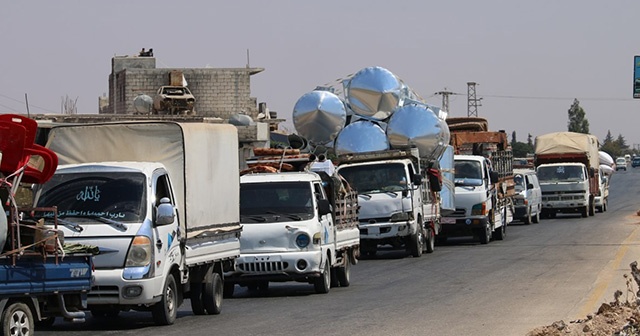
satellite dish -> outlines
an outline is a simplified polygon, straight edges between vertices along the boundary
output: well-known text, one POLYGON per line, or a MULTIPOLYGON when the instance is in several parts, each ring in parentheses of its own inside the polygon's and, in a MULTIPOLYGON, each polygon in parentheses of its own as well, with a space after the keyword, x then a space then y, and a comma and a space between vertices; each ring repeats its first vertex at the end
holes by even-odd
POLYGON ((152 109, 153 99, 149 96, 145 94, 139 94, 136 98, 135 96, 133 103, 136 113, 144 114, 148 114, 151 113, 152 109))

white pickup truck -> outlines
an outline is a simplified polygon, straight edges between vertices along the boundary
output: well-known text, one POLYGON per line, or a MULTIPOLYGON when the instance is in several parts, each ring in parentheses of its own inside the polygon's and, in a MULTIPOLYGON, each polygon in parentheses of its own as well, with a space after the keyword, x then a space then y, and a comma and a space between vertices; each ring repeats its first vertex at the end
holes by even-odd
POLYGON ((292 171, 286 172, 249 174, 241 176, 240 208, 243 231, 241 239, 241 254, 237 261, 237 268, 233 271, 225 274, 225 297, 233 296, 235 284, 246 286, 251 291, 268 289, 269 282, 299 281, 313 284, 316 293, 327 293, 332 286, 350 286, 350 266, 356 263, 359 252, 359 232, 357 226, 357 197, 355 192, 334 192, 332 179, 322 173, 292 171), (324 182, 320 175, 324 175, 324 182))
POLYGON ((220 314, 223 293, 223 272, 232 270, 240 253, 238 136, 235 126, 224 124, 162 122, 123 122, 104 124, 91 124, 55 127, 50 132, 47 147, 56 152, 61 163, 55 175, 36 192, 36 204, 40 207, 56 205, 66 242, 99 246, 100 253, 94 257, 95 281, 88 295, 88 307, 94 317, 116 317, 120 311, 132 309, 152 312, 156 324, 173 324, 183 298, 190 298, 194 314, 220 314))

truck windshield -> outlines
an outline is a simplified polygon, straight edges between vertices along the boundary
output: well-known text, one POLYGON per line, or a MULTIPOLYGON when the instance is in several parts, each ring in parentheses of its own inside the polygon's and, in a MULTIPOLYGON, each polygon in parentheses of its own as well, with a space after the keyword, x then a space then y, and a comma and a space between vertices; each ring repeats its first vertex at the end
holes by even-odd
POLYGON ((350 186, 360 194, 376 193, 402 191, 408 187, 406 170, 404 164, 398 163, 384 163, 382 164, 360 165, 343 167, 339 169, 339 174, 345 178, 349 182, 350 186))
POLYGON ((455 174, 455 185, 460 186, 479 186, 483 184, 482 175, 483 177, 481 163, 477 161, 469 160, 456 160, 454 164, 455 174))
POLYGON ((242 183, 240 187, 240 211, 242 223, 267 223, 272 222, 311 219, 314 215, 313 198, 311 186, 310 182, 271 182, 267 183, 242 183))
POLYGON ((585 179, 584 169, 580 166, 550 166, 546 167, 538 167, 537 171, 538 179, 542 182, 555 182, 562 181, 569 182, 584 181, 585 179))
MULTIPOLYGON (((44 184, 37 202, 37 207, 48 207, 57 206, 59 218, 83 218, 100 217, 121 222, 141 222, 146 215, 146 200, 145 175, 140 173, 114 173, 67 173, 56 174, 48 182, 44 184)), ((53 213, 43 213, 43 217, 53 217, 53 213)))

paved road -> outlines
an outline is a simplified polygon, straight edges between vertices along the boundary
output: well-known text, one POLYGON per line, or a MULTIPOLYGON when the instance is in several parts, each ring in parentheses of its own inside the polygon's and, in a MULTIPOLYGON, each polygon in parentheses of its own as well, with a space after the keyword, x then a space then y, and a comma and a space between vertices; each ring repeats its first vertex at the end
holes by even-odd
POLYGON ((237 290, 236 297, 224 301, 222 314, 217 316, 193 316, 188 301, 182 307, 177 321, 173 326, 159 327, 153 325, 150 314, 135 312, 123 313, 118 319, 104 320, 89 319, 83 324, 56 323, 52 328, 42 330, 39 335, 91 336, 110 335, 330 335, 524 335, 531 329, 562 319, 568 321, 596 311, 602 302, 612 301, 615 289, 626 291, 624 274, 629 272, 629 262, 640 259, 640 218, 634 214, 640 207, 640 168, 615 173, 611 181, 609 210, 584 219, 577 216, 560 216, 529 225, 514 224, 508 227, 506 240, 483 245, 464 238, 443 246, 437 246, 435 253, 416 258, 406 257, 401 253, 385 251, 376 259, 362 261, 352 269, 352 285, 347 288, 334 288, 326 295, 313 294, 312 285, 292 283, 273 284, 265 296, 251 298, 245 290, 237 290))

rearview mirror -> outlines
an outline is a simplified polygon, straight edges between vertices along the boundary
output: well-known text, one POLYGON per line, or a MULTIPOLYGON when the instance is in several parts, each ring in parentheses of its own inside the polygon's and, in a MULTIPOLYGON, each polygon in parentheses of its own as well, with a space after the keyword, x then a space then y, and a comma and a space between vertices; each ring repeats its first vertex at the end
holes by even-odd
POLYGON ((156 211, 155 224, 159 226, 162 225, 166 225, 174 223, 175 218, 173 209, 173 205, 170 202, 169 198, 164 197, 160 200, 160 204, 157 207, 156 211))
POLYGON ((328 214, 331 213, 330 205, 328 200, 324 199, 319 199, 318 202, 318 211, 320 216, 323 216, 328 214))

